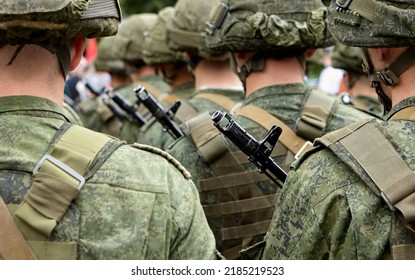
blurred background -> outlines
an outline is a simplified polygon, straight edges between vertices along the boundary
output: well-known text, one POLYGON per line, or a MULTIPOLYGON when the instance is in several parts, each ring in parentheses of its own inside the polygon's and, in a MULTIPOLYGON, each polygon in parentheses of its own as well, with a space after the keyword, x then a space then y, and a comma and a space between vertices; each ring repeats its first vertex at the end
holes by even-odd
POLYGON ((125 17, 129 15, 134 14, 146 12, 157 12, 163 8, 167 6, 173 6, 176 2, 176 0, 120 0, 120 4, 122 9, 123 16, 125 17))

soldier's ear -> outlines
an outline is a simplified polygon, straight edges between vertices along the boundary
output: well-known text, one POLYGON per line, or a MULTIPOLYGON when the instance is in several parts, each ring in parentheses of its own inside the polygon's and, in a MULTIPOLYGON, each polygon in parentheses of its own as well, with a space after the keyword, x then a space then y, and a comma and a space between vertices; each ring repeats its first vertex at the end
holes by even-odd
POLYGON ((79 64, 83 56, 86 45, 86 38, 84 37, 77 37, 72 41, 71 46, 71 51, 70 49, 71 54, 71 58, 70 71, 73 71, 79 64))

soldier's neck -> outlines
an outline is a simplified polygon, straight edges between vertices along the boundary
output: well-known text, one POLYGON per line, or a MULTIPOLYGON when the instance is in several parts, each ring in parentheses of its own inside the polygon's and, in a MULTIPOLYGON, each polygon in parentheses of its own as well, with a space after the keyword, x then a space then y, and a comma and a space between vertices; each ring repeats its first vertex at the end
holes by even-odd
POLYGON ((304 76, 305 74, 304 69, 300 63, 297 58, 289 58, 278 60, 271 58, 266 59, 264 69, 261 71, 255 71, 249 74, 246 80, 246 98, 254 92, 262 88, 274 85, 281 85, 295 83, 304 83, 304 76))
POLYGON ((230 89, 241 90, 242 92, 243 88, 242 83, 232 70, 229 60, 221 61, 211 61, 201 60, 198 64, 194 70, 195 82, 195 89, 198 90, 205 88, 230 89))

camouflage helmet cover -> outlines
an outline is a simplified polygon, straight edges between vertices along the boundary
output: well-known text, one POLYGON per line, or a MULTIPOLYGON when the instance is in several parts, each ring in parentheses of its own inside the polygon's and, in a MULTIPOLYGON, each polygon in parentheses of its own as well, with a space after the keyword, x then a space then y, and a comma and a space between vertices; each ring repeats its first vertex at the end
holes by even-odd
POLYGON ((333 50, 331 54, 332 66, 336 68, 342 69, 347 71, 362 74, 364 74, 362 64, 363 64, 362 51, 359 47, 347 46, 338 42, 333 50))
POLYGON ((169 43, 172 48, 185 51, 192 51, 196 53, 200 56, 206 59, 224 59, 228 57, 222 52, 215 52, 207 47, 205 40, 206 32, 206 23, 209 18, 210 11, 221 2, 218 0, 178 0, 175 5, 175 14, 167 28, 168 32, 167 34, 169 43))
POLYGON ((37 44, 56 52, 56 46, 61 45, 75 37, 82 36, 90 38, 114 35, 117 31, 121 15, 119 4, 117 0, 37 0, 15 1, 3 0, 0 4, 0 45, 11 44, 37 44))
POLYGON ((155 23, 145 38, 143 49, 143 59, 145 63, 150 64, 175 63, 185 61, 186 57, 182 51, 175 50, 169 47, 167 33, 167 25, 170 24, 171 20, 174 16, 174 7, 166 7, 159 11, 157 19, 155 23))
POLYGON ((346 45, 361 47, 398 47, 415 45, 415 11, 415 1, 411 0, 388 0, 390 1, 381 0, 345 1, 347 0, 323 0, 324 4, 328 7, 328 16, 329 28, 333 36, 340 42, 346 45))
POLYGON ((123 60, 119 59, 119 50, 115 46, 117 40, 115 36, 107 37, 103 38, 99 41, 98 48, 98 54, 94 62, 95 70, 100 71, 109 72, 110 74, 127 75, 127 69, 123 60))
POLYGON ((207 28, 208 34, 206 38, 208 47, 218 49, 222 49, 230 51, 256 51, 260 50, 265 51, 269 50, 317 48, 330 46, 334 43, 331 35, 328 30, 326 20, 326 9, 322 4, 320 0, 277 0, 273 1, 261 0, 222 0, 221 4, 212 10, 207 28))
POLYGON ((119 58, 123 60, 130 61, 138 61, 143 60, 143 49, 145 38, 148 34, 151 29, 155 24, 157 20, 157 14, 153 13, 142 13, 138 14, 132 15, 123 21, 119 27, 119 31, 115 37, 117 38, 114 43, 114 48, 119 49, 119 58))

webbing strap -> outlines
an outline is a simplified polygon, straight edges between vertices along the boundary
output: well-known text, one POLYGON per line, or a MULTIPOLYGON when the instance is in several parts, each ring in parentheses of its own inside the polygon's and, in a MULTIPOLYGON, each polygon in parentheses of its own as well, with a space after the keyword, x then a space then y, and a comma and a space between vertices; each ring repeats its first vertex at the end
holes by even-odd
POLYGON ((256 210, 260 209, 273 208, 275 202, 276 196, 273 194, 269 195, 234 201, 225 202, 214 204, 207 205, 203 205, 203 208, 207 216, 214 216, 231 214, 247 212, 256 210))
POLYGON ((227 97, 225 95, 212 93, 201 93, 196 95, 192 98, 203 99, 205 99, 210 101, 225 109, 228 113, 235 109, 235 107, 238 103, 227 97))
POLYGON ((180 99, 182 99, 178 96, 173 94, 166 94, 168 95, 164 95, 158 99, 159 101, 164 102, 170 104, 171 104, 180 99))
POLYGON ((175 115, 175 119, 176 119, 181 123, 185 123, 186 121, 191 119, 197 116, 200 112, 199 112, 186 100, 181 100, 181 104, 177 111, 175 115))
POLYGON ((13 219, 2 198, 0 196, 0 219, 1 223, 0 232, 0 259, 7 260, 32 260, 36 258, 31 249, 28 245, 20 231, 17 227, 13 219))
POLYGON ((401 244, 397 245, 391 246, 392 255, 394 260, 415 260, 415 244, 401 244))
POLYGON ((328 96, 320 92, 312 90, 309 95, 304 105, 299 118, 297 119, 296 124, 295 130, 297 135, 305 139, 312 141, 316 138, 321 137, 324 133, 332 110, 336 103, 336 99, 328 96))
MULTIPOLYGON (((84 182, 84 178, 91 166, 91 164, 97 155, 111 138, 103 134, 98 134, 85 128, 78 126, 69 126, 65 123, 56 134, 62 134, 48 155, 44 156, 34 171, 34 177, 32 185, 26 194, 23 201, 14 214, 15 221, 18 226, 27 240, 38 241, 45 241, 50 235, 62 217, 63 217, 72 201, 77 197, 84 182)), ((44 246, 56 246, 44 243, 44 246)))
POLYGON ((368 123, 353 133, 339 141, 351 154, 359 163, 379 188, 382 196, 392 209, 397 208, 401 212, 408 226, 415 222, 415 174, 408 166, 381 131, 372 124, 368 123))
POLYGON ((390 118, 390 120, 408 120, 415 121, 415 108, 414 106, 412 107, 408 107, 403 109, 399 111, 390 118))
POLYGON ((228 150, 225 144, 222 140, 220 131, 214 126, 210 116, 209 112, 205 112, 185 122, 188 129, 188 133, 192 138, 195 144, 198 149, 200 155, 204 161, 208 163, 212 162, 228 150))
POLYGON ((248 171, 223 175, 210 178, 200 179, 199 184, 200 189, 202 192, 206 191, 210 191, 218 189, 236 187, 234 186, 239 186, 243 183, 244 184, 248 184, 262 182, 270 180, 265 174, 262 174, 255 170, 248 171))
MULTIPOLYGON (((321 142, 329 146, 337 141, 344 147, 366 172, 379 190, 377 194, 381 196, 392 211, 399 210, 399 214, 403 217, 406 226, 410 231, 414 232, 413 225, 415 221, 415 173, 408 166, 386 137, 376 126, 372 119, 365 119, 338 131, 333 135, 329 135, 323 137, 321 142)), ((406 252, 407 245, 394 248, 396 256, 402 256, 405 254, 414 254, 410 252, 406 252)))
POLYGON ((268 130, 274 125, 276 124, 282 128, 282 133, 278 140, 292 152, 296 155, 305 144, 306 140, 296 135, 294 131, 283 122, 271 114, 264 110, 256 106, 252 105, 240 106, 236 111, 236 114, 250 119, 258 124, 268 130))
POLYGON ((226 228, 222 229, 223 240, 233 239, 240 238, 244 238, 266 233, 269 227, 271 220, 266 220, 264 221, 259 222, 252 224, 239 226, 226 228))

